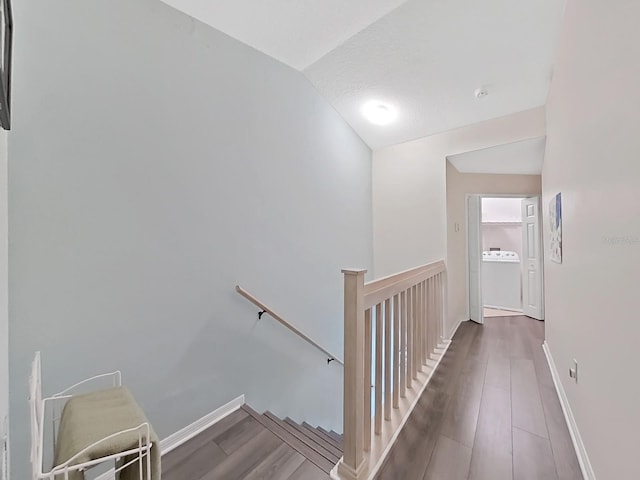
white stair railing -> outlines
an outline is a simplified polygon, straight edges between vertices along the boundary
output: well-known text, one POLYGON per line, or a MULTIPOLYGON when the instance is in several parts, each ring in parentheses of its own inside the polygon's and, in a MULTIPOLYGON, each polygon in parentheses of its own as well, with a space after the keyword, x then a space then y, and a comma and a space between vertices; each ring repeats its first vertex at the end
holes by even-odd
POLYGON ((343 269, 344 279, 344 456, 332 473, 332 477, 347 480, 371 479, 377 472, 420 396, 424 390, 448 343, 443 337, 444 308, 446 295, 446 269, 443 260, 364 284, 365 270, 343 269), (372 403, 372 389, 376 395, 372 403))

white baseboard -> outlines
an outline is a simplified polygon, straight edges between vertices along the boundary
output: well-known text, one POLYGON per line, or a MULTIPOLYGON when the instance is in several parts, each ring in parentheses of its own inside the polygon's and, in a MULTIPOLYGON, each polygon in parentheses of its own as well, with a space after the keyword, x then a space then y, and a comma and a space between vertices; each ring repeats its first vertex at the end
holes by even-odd
MULTIPOLYGON (((162 456, 178 447, 240 408, 245 402, 244 394, 183 428, 160 441, 160 449, 162 456)), ((111 470, 99 476, 95 480, 114 480, 114 472, 112 468, 111 470)))
POLYGON ((467 321, 469 320, 459 320, 456 324, 451 330, 447 338, 450 340, 451 340, 457 331, 462 322, 467 321))
POLYGON ((235 399, 171 435, 161 441, 160 444, 162 454, 166 454, 189 440, 240 408, 245 402, 244 394, 235 399))
POLYGON ((548 346, 546 340, 543 344, 543 348, 552 376, 554 383, 568 427, 575 451, 585 480, 596 480, 595 474, 589 459, 585 446, 583 442, 576 422, 563 386, 554 360, 548 346))

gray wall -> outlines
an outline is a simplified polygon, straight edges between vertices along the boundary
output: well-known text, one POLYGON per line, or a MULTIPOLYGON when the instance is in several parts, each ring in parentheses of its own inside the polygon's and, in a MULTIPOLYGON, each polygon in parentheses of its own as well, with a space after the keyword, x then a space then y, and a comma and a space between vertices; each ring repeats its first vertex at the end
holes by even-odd
POLYGON ((640 464, 638 460, 638 433, 640 429, 640 393, 638 371, 640 328, 638 317, 638 281, 640 277, 640 204, 637 199, 640 182, 640 136, 637 131, 640 120, 640 33, 637 20, 640 16, 640 2, 632 0, 605 2, 594 0, 568 0, 566 6, 547 109, 548 132, 543 171, 543 207, 545 235, 545 271, 546 338, 577 426, 580 442, 590 459, 589 478, 626 480, 640 478, 640 464), (562 195, 562 265, 549 260, 548 205, 558 192, 562 195), (574 359, 578 360, 578 383, 568 376, 568 370, 574 359))
POLYGON ((342 266, 372 266, 371 152, 301 74, 154 0, 62 0, 58 2, 23 0, 15 4, 14 130, 9 142, 11 391, 14 478, 25 478, 28 448, 27 381, 30 361, 35 350, 42 349, 44 393, 50 393, 89 375, 118 368, 163 438, 244 392, 252 407, 341 429, 341 369, 267 317, 257 324, 256 309, 233 291, 238 282, 332 351, 342 352, 342 266))

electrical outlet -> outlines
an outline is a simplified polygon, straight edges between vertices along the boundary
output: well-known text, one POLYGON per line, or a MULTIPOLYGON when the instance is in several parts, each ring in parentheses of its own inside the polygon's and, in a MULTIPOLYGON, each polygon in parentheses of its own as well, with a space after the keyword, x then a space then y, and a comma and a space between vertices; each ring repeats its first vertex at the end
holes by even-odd
POLYGON ((573 363, 569 370, 569 375, 571 379, 572 377, 577 384, 578 381, 578 364, 577 360, 573 359, 573 363))

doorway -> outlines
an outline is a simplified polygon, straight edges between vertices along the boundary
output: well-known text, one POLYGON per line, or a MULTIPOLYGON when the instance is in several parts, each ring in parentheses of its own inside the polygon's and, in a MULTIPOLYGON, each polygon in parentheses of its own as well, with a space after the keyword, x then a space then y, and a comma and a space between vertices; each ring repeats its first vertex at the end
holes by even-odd
POLYGON ((540 320, 544 320, 540 196, 508 195, 467 195, 467 262, 470 320, 483 324, 485 316, 507 316, 524 315, 540 320))

